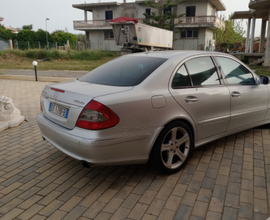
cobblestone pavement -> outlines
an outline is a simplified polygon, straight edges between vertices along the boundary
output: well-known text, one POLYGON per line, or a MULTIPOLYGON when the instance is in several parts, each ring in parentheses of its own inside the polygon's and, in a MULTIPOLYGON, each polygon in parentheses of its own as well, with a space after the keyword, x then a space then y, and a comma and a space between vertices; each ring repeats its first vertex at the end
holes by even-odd
POLYGON ((186 167, 176 174, 170 175, 165 175, 144 165, 99 167, 88 169, 84 168, 79 162, 63 154, 47 142, 42 139, 35 118, 39 110, 39 101, 41 90, 48 83, 10 80, 0 80, 0 94, 11 97, 16 105, 27 120, 18 127, 6 130, 0 133, 0 219, 36 219, 40 220, 47 219, 59 220, 116 219, 150 220, 159 219, 179 219, 183 220, 188 219, 232 220, 237 219, 260 219, 265 220, 269 216, 270 198, 270 126, 266 126, 239 133, 206 145, 196 150, 186 167))

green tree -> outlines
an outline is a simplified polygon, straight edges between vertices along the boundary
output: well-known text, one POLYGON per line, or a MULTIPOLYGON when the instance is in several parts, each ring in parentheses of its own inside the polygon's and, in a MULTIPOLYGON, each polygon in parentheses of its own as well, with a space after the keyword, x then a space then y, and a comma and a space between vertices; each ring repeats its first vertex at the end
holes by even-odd
MULTIPOLYGON (((46 48, 47 46, 46 31, 42 30, 43 29, 38 29, 35 33, 35 41, 39 42, 39 44, 41 47, 42 48, 46 48)), ((48 32, 47 33, 48 42, 53 43, 53 39, 52 35, 48 32)))
POLYGON ((32 30, 33 29, 33 25, 31 23, 30 25, 26 25, 22 26, 22 29, 25 30, 32 30))
POLYGON ((65 45, 67 41, 68 39, 70 44, 71 45, 75 45, 78 39, 76 35, 62 31, 56 31, 52 33, 52 35, 53 41, 58 43, 58 45, 65 45))
POLYGON ((16 35, 10 30, 6 30, 4 26, 0 24, 0 36, 2 39, 6 39, 6 40, 10 39, 14 39, 16 35))
POLYGON ((144 13, 145 18, 144 23, 149 25, 158 27, 163 29, 172 30, 173 32, 174 28, 175 22, 174 22, 176 18, 179 18, 185 15, 181 14, 177 15, 178 14, 172 12, 172 9, 177 6, 184 2, 184 0, 178 0, 174 1, 172 0, 168 0, 164 1, 164 0, 159 1, 159 3, 155 3, 155 2, 150 0, 146 0, 141 3, 143 6, 152 8, 157 9, 155 10, 159 13, 153 12, 150 14, 144 13))
POLYGON ((19 41, 35 41, 35 31, 33 31, 24 29, 20 31, 17 35, 16 39, 19 41))
POLYGON ((77 34, 74 35, 78 38, 78 41, 86 41, 86 35, 81 33, 77 34))
POLYGON ((236 42, 244 42, 245 38, 242 36, 246 33, 245 32, 242 26, 242 20, 240 20, 238 21, 229 19, 225 21, 225 27, 220 29, 216 29, 215 31, 216 39, 216 48, 221 48, 224 44, 228 49, 228 47, 236 42))
MULTIPOLYGON (((36 41, 45 42, 46 40, 46 31, 45 31, 41 29, 37 29, 39 30, 35 32, 35 39, 36 41)), ((52 35, 48 32, 47 33, 47 37, 49 42, 52 42, 53 40, 53 39, 52 35)))
POLYGON ((17 34, 16 39, 18 42, 19 49, 28 49, 28 47, 33 48, 35 44, 34 45, 35 39, 35 31, 33 31, 28 29, 24 29, 22 30, 17 34))

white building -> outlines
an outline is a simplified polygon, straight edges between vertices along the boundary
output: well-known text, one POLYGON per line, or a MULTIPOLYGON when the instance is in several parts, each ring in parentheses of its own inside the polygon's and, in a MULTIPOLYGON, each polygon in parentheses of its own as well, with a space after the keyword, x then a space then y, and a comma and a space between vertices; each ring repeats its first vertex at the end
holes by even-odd
POLYGON ((270 27, 269 23, 270 19, 270 0, 250 0, 249 5, 250 10, 248 11, 240 11, 234 12, 234 13, 231 17, 231 19, 248 19, 248 23, 247 32, 246 42, 245 53, 249 53, 251 54, 253 53, 253 49, 254 37, 255 31, 256 19, 261 19, 262 21, 260 39, 261 39, 259 49, 259 53, 265 53, 261 55, 263 56, 264 54, 264 66, 270 67, 270 27), (264 51, 265 40, 265 36, 267 36, 266 48, 264 51), (266 26, 268 20, 268 24, 267 33, 266 30, 266 26))
MULTIPOLYGON (((171 13, 181 14, 185 14, 185 16, 175 20, 175 26, 173 47, 174 49, 195 50, 211 50, 215 42, 214 29, 225 27, 224 21, 220 20, 218 16, 218 11, 222 11, 226 10, 224 4, 219 0, 186 0, 185 2, 171 9, 171 13)), ((144 13, 151 13, 155 11, 158 13, 155 9, 146 7, 140 4, 143 1, 138 1, 130 3, 126 3, 125 0, 123 3, 113 2, 100 3, 78 4, 73 5, 73 7, 84 11, 84 20, 80 21, 74 21, 74 29, 77 30, 85 31, 91 49, 98 49, 118 51, 120 50, 118 46, 115 43, 111 25, 109 24, 109 20, 119 17, 125 16, 139 19, 139 23, 143 23, 143 19, 145 18, 144 13), (92 20, 88 20, 88 12, 92 13, 92 20)))

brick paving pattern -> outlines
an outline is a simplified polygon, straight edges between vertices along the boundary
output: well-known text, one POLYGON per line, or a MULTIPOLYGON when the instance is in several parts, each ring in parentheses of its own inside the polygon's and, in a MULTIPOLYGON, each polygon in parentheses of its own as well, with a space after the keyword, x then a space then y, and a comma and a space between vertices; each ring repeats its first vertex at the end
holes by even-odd
POLYGON ((145 165, 99 167, 88 169, 84 168, 81 163, 65 155, 59 151, 41 137, 35 118, 39 110, 40 93, 47 83, 10 80, 0 80, 0 95, 11 97, 26 119, 19 127, 6 130, 0 133, 0 220, 44 219, 63 220, 111 219, 115 220, 126 219, 138 220, 173 219, 189 220, 212 219, 216 220, 253 219, 260 219, 264 220, 269 217, 270 197, 270 125, 248 130, 211 143, 195 150, 192 157, 186 167, 176 174, 170 175, 165 175, 145 165))

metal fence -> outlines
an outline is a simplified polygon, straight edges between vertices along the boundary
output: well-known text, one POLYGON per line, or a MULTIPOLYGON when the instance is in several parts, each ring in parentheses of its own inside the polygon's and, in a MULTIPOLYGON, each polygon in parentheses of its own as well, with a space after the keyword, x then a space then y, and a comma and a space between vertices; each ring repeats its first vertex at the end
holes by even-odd
POLYGON ((4 50, 9 49, 9 44, 8 40, 5 40, 0 38, 0 51, 4 50))
MULTIPOLYGON (((26 50, 33 49, 47 49, 47 42, 45 41, 32 41, 34 42, 28 41, 15 41, 17 40, 13 41, 13 48, 16 49, 26 50)), ((54 48, 55 49, 60 49, 64 50, 67 43, 68 42, 62 42, 58 43, 54 42, 48 42, 48 48, 50 49, 54 48)), ((70 45, 70 49, 76 49, 76 45, 75 43, 71 43, 70 45)))
MULTIPOLYGON (((77 50, 80 51, 90 49, 101 49, 110 50, 111 48, 110 44, 109 43, 105 43, 105 45, 103 41, 92 42, 88 41, 89 42, 82 41, 78 41, 75 43, 71 42, 69 45, 69 49, 77 50)), ((12 43, 13 49, 27 50, 32 49, 47 49, 47 42, 45 41, 32 41, 34 42, 28 41, 21 41, 13 40, 12 43)), ((54 42, 48 42, 48 49, 56 49, 63 50, 68 49, 64 46, 67 45, 67 42, 62 42, 58 43, 54 42)), ((5 49, 9 49, 9 41, 0 38, 0 51, 1 51, 5 49)))

